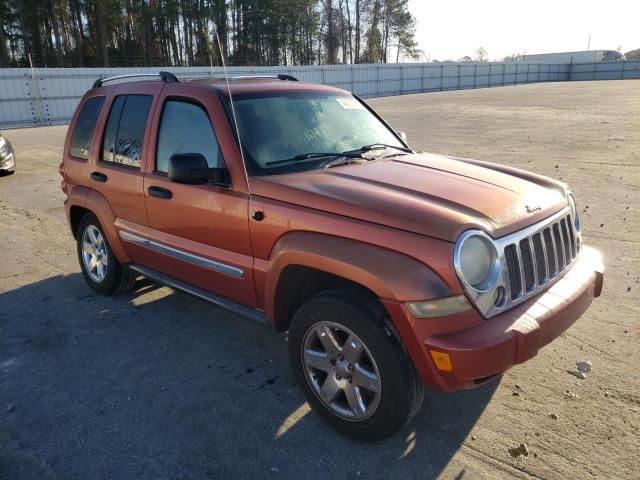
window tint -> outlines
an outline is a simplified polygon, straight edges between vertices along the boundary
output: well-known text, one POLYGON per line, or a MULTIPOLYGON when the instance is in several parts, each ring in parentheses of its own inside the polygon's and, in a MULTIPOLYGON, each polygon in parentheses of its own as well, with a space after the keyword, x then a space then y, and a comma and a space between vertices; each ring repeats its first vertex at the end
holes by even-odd
POLYGON ((156 164, 156 171, 167 173, 169 158, 176 153, 198 153, 203 155, 207 160, 209 168, 224 167, 224 160, 207 114, 203 108, 195 104, 184 101, 170 100, 165 103, 159 131, 156 164))
POLYGON ((153 96, 146 95, 127 95, 116 97, 110 112, 104 136, 102 161, 140 168, 145 128, 153 96))
POLYGON ((88 159, 89 151, 96 123, 103 105, 105 98, 104 96, 89 98, 84 104, 76 122, 74 131, 72 136, 70 150, 71 155, 78 158, 88 159))

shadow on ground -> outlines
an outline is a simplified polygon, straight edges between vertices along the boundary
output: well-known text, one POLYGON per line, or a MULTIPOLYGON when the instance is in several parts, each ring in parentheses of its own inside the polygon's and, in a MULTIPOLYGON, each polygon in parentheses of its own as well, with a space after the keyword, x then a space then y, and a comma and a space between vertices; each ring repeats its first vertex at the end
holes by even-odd
POLYGON ((112 297, 101 297, 90 291, 79 274, 57 276, 0 294, 0 479, 88 478, 143 479, 315 478, 321 474, 331 479, 365 475, 369 478, 434 478, 444 469, 484 410, 497 386, 495 382, 475 390, 451 394, 431 392, 421 412, 407 429, 382 444, 358 444, 340 436, 324 425, 308 408, 290 375, 284 337, 191 297, 140 281, 134 293, 112 297))

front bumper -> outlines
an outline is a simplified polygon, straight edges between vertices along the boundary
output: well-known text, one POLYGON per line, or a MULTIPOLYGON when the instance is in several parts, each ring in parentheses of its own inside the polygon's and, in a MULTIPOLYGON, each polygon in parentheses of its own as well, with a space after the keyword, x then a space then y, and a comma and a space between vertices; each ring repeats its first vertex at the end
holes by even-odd
POLYGON ((443 352, 449 355, 454 369, 450 372, 437 372, 441 379, 451 390, 473 387, 515 365, 523 362, 535 356, 540 348, 546 345, 565 331, 584 313, 594 298, 601 294, 604 268, 599 252, 588 247, 584 247, 579 259, 573 267, 557 282, 538 296, 500 315, 494 317, 473 328, 459 332, 430 337, 424 340, 424 346, 427 351, 443 352))
POLYGON ((593 299, 601 294, 604 269, 599 251, 583 246, 579 259, 565 275, 549 288, 531 299, 489 319, 484 319, 474 310, 451 316, 429 319, 416 319, 401 302, 383 301, 408 352, 418 372, 426 384, 437 389, 449 391, 474 387, 518 364, 535 356, 539 350, 565 331, 586 311, 593 299), (438 370, 432 358, 432 352, 449 355, 451 371, 438 370))

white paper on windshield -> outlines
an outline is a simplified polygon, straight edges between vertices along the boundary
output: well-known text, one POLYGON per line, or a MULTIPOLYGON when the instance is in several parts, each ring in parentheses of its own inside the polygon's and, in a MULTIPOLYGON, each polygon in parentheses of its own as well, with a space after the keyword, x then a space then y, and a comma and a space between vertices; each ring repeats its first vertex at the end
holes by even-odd
POLYGON ((363 105, 358 101, 354 98, 351 98, 339 97, 335 99, 337 100, 337 102, 341 105, 343 109, 357 110, 364 109, 363 105))

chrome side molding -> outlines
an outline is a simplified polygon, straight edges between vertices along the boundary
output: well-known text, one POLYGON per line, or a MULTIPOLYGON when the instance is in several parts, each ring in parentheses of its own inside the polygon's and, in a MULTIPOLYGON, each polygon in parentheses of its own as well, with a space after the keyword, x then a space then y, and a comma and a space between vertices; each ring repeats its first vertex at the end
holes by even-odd
POLYGON ((236 278, 243 278, 245 273, 242 269, 197 255, 154 241, 145 238, 123 230, 119 230, 119 235, 122 240, 139 245, 174 258, 190 263, 194 265, 236 278))

